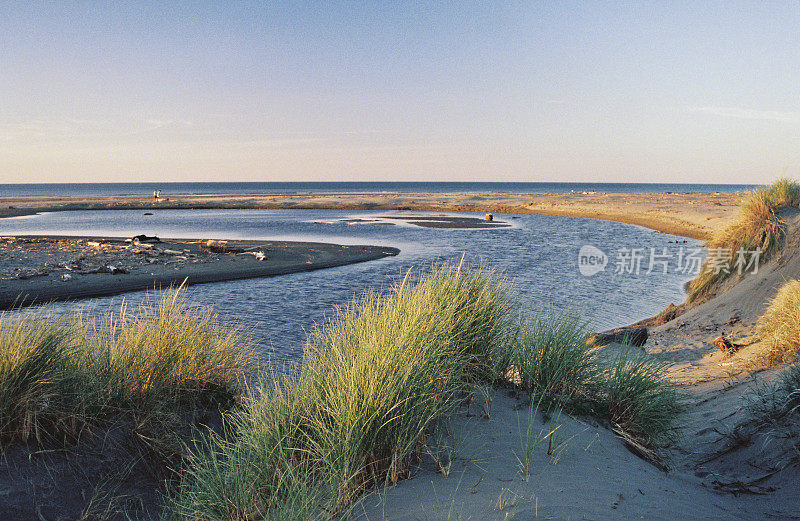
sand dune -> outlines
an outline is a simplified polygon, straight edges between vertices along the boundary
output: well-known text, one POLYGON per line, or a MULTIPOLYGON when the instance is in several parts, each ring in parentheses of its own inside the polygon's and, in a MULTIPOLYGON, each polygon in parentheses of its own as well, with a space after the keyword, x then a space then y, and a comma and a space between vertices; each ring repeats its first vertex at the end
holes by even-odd
MULTIPOLYGON (((557 428, 554 446, 546 441, 534 451, 530 477, 523 476, 519 463, 529 427, 528 406, 501 390, 494 391, 489 419, 477 411, 463 411, 454 418, 450 442, 457 452, 448 478, 423 465, 412 479, 366 497, 357 510, 357 518, 373 520, 452 519, 564 519, 732 520, 797 519, 800 515, 800 486, 796 436, 778 436, 768 427, 753 424, 747 404, 764 384, 775 379, 783 368, 761 369, 756 363, 769 347, 753 336, 755 323, 782 284, 800 275, 800 216, 795 210, 783 214, 787 222, 787 241, 782 253, 761 267, 759 272, 728 280, 710 300, 691 306, 673 320, 650 329, 650 337, 644 348, 648 353, 674 363, 670 373, 688 399, 678 442, 665 456, 666 473, 634 455, 610 430, 587 418, 555 417, 546 422, 536 414, 530 428, 536 437, 557 428), (729 358, 711 342, 722 334, 743 347, 729 358)), ((614 344, 604 348, 609 354, 622 347, 614 344)))

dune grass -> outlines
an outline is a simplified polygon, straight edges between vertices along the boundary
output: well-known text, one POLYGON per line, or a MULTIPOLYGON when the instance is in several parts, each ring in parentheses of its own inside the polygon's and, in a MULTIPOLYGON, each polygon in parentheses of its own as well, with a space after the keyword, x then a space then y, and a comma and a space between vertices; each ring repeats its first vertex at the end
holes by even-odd
POLYGON ((681 397, 667 376, 668 364, 658 360, 633 347, 627 347, 622 349, 609 365, 605 367, 599 386, 600 392, 597 402, 608 419, 629 437, 647 448, 658 447, 673 438, 675 422, 683 407, 681 397))
POLYGON ((517 339, 511 346, 508 357, 508 364, 520 387, 538 395, 547 396, 557 395, 564 396, 585 395, 587 389, 594 385, 599 374, 596 350, 587 346, 589 331, 585 322, 578 315, 571 313, 556 314, 547 310, 540 310, 531 318, 522 320, 517 339))
MULTIPOLYGON (((787 367, 777 379, 758 385, 748 398, 748 406, 755 422, 760 423, 773 423, 793 414, 800 412, 800 364, 795 363, 787 367)), ((797 437, 797 432, 792 436, 797 437)))
POLYGON ((188 306, 179 290, 166 293, 159 302, 108 316, 98 322, 54 318, 42 310, 0 319, 0 434, 0 443, 68 436, 78 438, 84 430, 122 423, 128 432, 179 471, 166 514, 175 519, 210 520, 253 519, 330 519, 347 512, 368 487, 403 480, 417 461, 431 451, 428 446, 449 416, 475 393, 476 384, 510 385, 506 378, 515 371, 518 387, 540 403, 571 404, 574 411, 604 416, 641 444, 655 443, 668 433, 678 411, 677 398, 664 375, 664 367, 645 357, 623 353, 613 363, 598 356, 597 349, 587 346, 588 329, 575 315, 544 312, 521 320, 509 284, 488 270, 443 266, 425 275, 409 277, 386 294, 367 293, 339 311, 310 335, 299 372, 264 375, 257 391, 243 394, 246 379, 256 368, 252 349, 237 330, 220 326, 210 310, 188 306), (195 414, 232 407, 220 429, 184 437, 195 414))
POLYGON ((492 353, 501 350, 508 339, 511 303, 505 283, 485 271, 444 266, 413 282, 406 280, 385 297, 367 293, 314 332, 306 348, 302 369, 298 375, 270 379, 259 395, 231 418, 231 437, 217 437, 206 450, 192 451, 188 474, 176 496, 173 512, 186 519, 288 518, 307 511, 341 513, 372 483, 396 482, 407 474, 410 464, 421 455, 424 442, 437 422, 452 412, 463 395, 471 391, 467 384, 491 373, 492 353))
POLYGON ((73 332, 64 321, 53 320, 39 312, 30 314, 19 320, 11 320, 4 315, 0 317, 0 405, 0 440, 4 445, 15 440, 41 439, 45 434, 59 430, 77 416, 78 410, 71 415, 65 414, 76 397, 75 388, 82 385, 75 358, 73 332))
POLYGON ((647 448, 655 448, 671 440, 676 419, 682 410, 681 397, 667 378, 668 364, 657 360, 635 347, 624 346, 615 357, 600 356, 601 351, 588 343, 589 333, 585 322, 573 313, 540 312, 531 320, 524 321, 517 338, 510 348, 508 375, 516 381, 521 389, 531 392, 546 412, 553 408, 564 408, 575 413, 590 413, 608 420, 629 439, 647 448))
POLYGON ((662 367, 643 358, 624 357, 615 365, 604 364, 586 344, 587 332, 582 322, 571 315, 542 314, 520 323, 508 285, 487 270, 445 266, 397 286, 386 296, 370 293, 354 301, 310 335, 299 374, 265 376, 261 388, 238 410, 230 415, 226 432, 215 433, 189 447, 183 478, 171 498, 170 513, 176 519, 209 520, 250 519, 329 519, 346 512, 370 485, 395 483, 409 474, 410 466, 426 454, 425 445, 435 438, 435 431, 474 390, 476 381, 502 382, 514 370, 519 377, 518 385, 538 400, 555 395, 583 401, 649 442, 668 430, 677 413, 677 399, 661 371, 662 367))
POLYGON ((784 284, 778 291, 765 312, 759 319, 756 325, 756 332, 759 337, 770 344, 771 348, 767 356, 769 362, 773 364, 796 360, 800 351, 800 281, 793 280, 784 284))
POLYGON ((709 250, 719 253, 715 258, 727 262, 729 270, 718 270, 707 261, 698 275, 689 285, 689 302, 697 301, 709 295, 732 274, 738 272, 734 265, 742 248, 746 251, 761 250, 761 261, 768 259, 782 244, 785 234, 785 224, 779 216, 780 209, 800 205, 800 183, 782 178, 767 188, 752 192, 744 200, 737 216, 734 221, 724 228, 714 233, 706 245, 709 250))
POLYGON ((177 289, 166 293, 158 303, 143 306, 131 313, 124 309, 119 314, 109 315, 98 325, 75 318, 56 318, 44 311, 25 311, 16 316, 0 316, 0 435, 2 442, 52 439, 58 436, 77 437, 83 429, 124 418, 141 438, 150 440, 157 449, 156 432, 170 437, 181 417, 205 407, 228 407, 242 391, 245 377, 256 369, 253 350, 236 330, 220 326, 211 311, 190 307, 177 289))

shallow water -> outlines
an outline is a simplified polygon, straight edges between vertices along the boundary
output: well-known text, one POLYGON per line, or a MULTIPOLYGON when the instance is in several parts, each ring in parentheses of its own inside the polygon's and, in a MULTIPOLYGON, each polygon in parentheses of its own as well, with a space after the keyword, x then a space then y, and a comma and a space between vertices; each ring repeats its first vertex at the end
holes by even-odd
MULTIPOLYGON (((283 360, 299 360, 307 332, 354 296, 370 288, 383 289, 402 279, 410 268, 425 268, 442 261, 482 263, 510 277, 524 309, 530 313, 543 306, 579 312, 598 330, 628 324, 657 313, 672 302, 679 303, 685 299, 682 284, 691 277, 677 272, 671 264, 666 275, 659 264, 653 274, 646 274, 651 248, 676 256, 678 248, 697 248, 701 242, 682 238, 675 244, 676 237, 636 226, 589 219, 556 216, 495 214, 496 220, 509 222, 511 227, 491 229, 432 229, 399 223, 393 226, 342 223, 341 219, 387 215, 435 215, 427 212, 380 212, 325 210, 157 210, 149 217, 139 210, 54 212, 20 219, 0 219, 0 235, 35 234, 99 235, 127 237, 140 233, 178 238, 271 239, 396 246, 402 250, 398 256, 360 264, 270 278, 253 279, 201 285, 187 289, 191 302, 213 306, 222 319, 235 321, 251 330, 262 349, 283 360), (579 274, 578 251, 588 243, 605 251, 609 257, 606 270, 589 277, 579 274), (641 273, 614 273, 619 248, 643 248, 641 273)), ((147 292, 135 292, 120 296, 99 298, 54 306, 57 311, 72 312, 79 309, 94 313, 118 309, 124 298, 129 306, 141 302, 147 292)), ((444 214, 479 216, 483 214, 444 214)))

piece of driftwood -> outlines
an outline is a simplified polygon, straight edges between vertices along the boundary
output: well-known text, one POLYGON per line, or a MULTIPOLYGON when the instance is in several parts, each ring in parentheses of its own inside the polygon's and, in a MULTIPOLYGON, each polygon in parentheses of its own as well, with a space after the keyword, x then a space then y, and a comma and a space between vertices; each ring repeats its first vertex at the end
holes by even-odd
POLYGON ((621 328, 601 333, 597 333, 591 336, 587 342, 591 345, 603 346, 613 343, 628 344, 633 346, 640 347, 646 343, 649 336, 648 331, 646 327, 632 327, 628 328, 621 328))
POLYGON ((162 241, 156 236, 148 236, 144 234, 140 234, 133 237, 131 242, 138 243, 159 243, 162 241))
POLYGON ((712 343, 722 352, 727 356, 731 356, 739 350, 739 346, 733 343, 728 339, 721 335, 714 339, 712 343))

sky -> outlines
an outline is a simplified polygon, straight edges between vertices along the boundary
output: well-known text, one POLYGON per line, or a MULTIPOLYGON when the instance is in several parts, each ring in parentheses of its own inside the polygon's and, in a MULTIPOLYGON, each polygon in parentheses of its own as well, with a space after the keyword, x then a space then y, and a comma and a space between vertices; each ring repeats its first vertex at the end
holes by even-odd
POLYGON ((0 182, 271 181, 543 181, 763 183, 781 176, 800 177, 800 8, 795 2, 306 2, 33 2, 0 2, 0 182))

